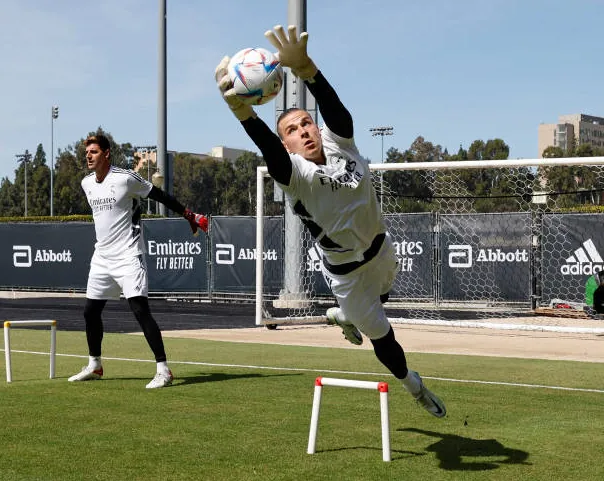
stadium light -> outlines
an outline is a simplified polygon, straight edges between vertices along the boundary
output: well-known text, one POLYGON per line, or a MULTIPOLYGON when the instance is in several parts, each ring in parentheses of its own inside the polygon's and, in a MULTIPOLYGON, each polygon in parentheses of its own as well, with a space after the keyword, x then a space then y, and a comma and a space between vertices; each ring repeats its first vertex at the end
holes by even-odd
POLYGON ((54 189, 53 185, 54 173, 54 120, 58 119, 59 113, 59 107, 55 105, 51 109, 51 138, 50 161, 50 216, 52 217, 54 214, 54 189))
POLYGON ((17 154, 16 157, 18 162, 23 162, 25 171, 24 192, 25 208, 24 213, 24 217, 28 217, 28 208, 27 185, 27 163, 31 161, 32 156, 26 148, 24 154, 17 154))
MULTIPOLYGON (((381 163, 384 164, 384 136, 389 135, 393 135, 393 126, 384 126, 371 128, 369 130, 374 137, 379 136, 381 137, 381 163)), ((383 192, 384 188, 383 175, 383 169, 380 173, 380 206, 382 209, 383 203, 383 192)))

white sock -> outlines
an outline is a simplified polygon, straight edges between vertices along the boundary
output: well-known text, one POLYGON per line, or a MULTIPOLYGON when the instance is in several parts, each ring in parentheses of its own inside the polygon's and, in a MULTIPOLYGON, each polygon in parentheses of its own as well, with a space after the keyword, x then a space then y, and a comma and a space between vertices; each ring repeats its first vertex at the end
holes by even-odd
POLYGON ((96 370, 97 369, 99 369, 102 365, 101 361, 101 357, 89 356, 89 367, 91 367, 96 370))
POLYGON ((168 365, 166 361, 162 362, 157 362, 157 373, 164 373, 166 374, 170 372, 168 365))
POLYGON ((415 396, 419 394, 421 390, 421 384, 416 376, 411 374, 414 371, 408 370, 408 374, 405 378, 401 379, 403 386, 411 395, 415 396))
POLYGON ((338 322, 344 323, 348 323, 343 312, 342 312, 341 308, 337 308, 337 309, 335 312, 335 317, 337 318, 338 322))

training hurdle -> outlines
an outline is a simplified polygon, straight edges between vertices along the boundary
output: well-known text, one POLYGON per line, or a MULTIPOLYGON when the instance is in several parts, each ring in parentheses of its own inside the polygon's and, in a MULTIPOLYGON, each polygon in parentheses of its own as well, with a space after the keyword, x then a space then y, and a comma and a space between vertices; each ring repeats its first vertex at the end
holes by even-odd
POLYGON ((374 382, 320 377, 316 377, 315 384, 311 419, 307 453, 314 455, 318 428, 320 406, 323 386, 336 386, 357 388, 375 390, 379 391, 380 395, 381 425, 382 439, 382 449, 383 461, 391 461, 388 403, 388 384, 385 382, 374 382))
POLYGON ((50 326, 51 330, 50 349, 50 377, 52 380, 55 376, 56 341, 56 320, 28 320, 24 321, 4 321, 4 344, 6 367, 6 371, 7 383, 12 382, 11 349, 10 346, 10 327, 33 326, 50 326))

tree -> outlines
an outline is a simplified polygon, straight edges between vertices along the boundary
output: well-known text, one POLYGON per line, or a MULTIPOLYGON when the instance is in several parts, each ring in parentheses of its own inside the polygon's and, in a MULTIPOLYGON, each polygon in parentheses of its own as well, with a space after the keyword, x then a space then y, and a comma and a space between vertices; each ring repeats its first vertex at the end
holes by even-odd
POLYGON ((448 160, 455 161, 461 161, 468 160, 468 153, 465 149, 464 150, 462 145, 460 144, 459 150, 456 154, 449 156, 448 160))
POLYGON ((495 138, 497 139, 489 139, 484 146, 483 157, 484 160, 504 160, 508 159, 509 155, 509 146, 501 139, 495 138))
POLYGON ((192 154, 182 153, 178 153, 174 155, 173 173, 174 177, 173 194, 186 206, 193 210, 206 213, 214 213, 212 202, 213 180, 213 174, 215 170, 215 159, 200 159, 192 154))
POLYGON ((23 210, 20 204, 20 200, 22 196, 20 196, 16 185, 10 182, 8 178, 4 177, 0 182, 0 216, 15 217, 23 215, 23 210))
POLYGON ((242 194, 237 191, 236 174, 236 168, 230 161, 222 159, 222 160, 215 159, 214 164, 213 182, 210 190, 214 203, 214 213, 219 213, 222 215, 235 215, 239 213, 238 206, 239 203, 237 199, 242 194))
POLYGON ((46 156, 42 144, 39 144, 37 148, 36 153, 32 162, 30 174, 32 189, 28 189, 28 214, 34 216, 44 216, 50 214, 50 170, 46 164, 46 156))
MULTIPOLYGON (((425 176, 429 175, 429 171, 405 170, 399 171, 388 171, 384 173, 384 183, 387 187, 385 195, 391 196, 396 200, 398 212, 419 212, 427 210, 427 206, 426 202, 430 201, 432 194, 429 183, 425 181, 425 176)), ((429 153, 431 147, 424 143, 422 138, 420 142, 415 142, 415 152, 411 149, 401 153, 397 148, 390 148, 387 152, 386 163, 410 163, 415 161, 414 153, 419 149, 422 156, 426 157, 429 153)))
POLYGON ((594 156, 594 148, 591 144, 585 143, 583 143, 576 147, 574 151, 574 155, 572 156, 579 157, 590 157, 594 156))
POLYGON ((548 146, 542 153, 542 157, 545 158, 561 158, 565 157, 565 153, 563 149, 557 146, 548 146))
POLYGON ((75 147, 69 146, 66 150, 59 153, 56 164, 55 199, 54 206, 56 215, 90 214, 91 211, 81 187, 81 181, 88 173, 85 161, 85 151, 82 140, 75 147))
POLYGON ((439 145, 435 145, 425 140, 422 136, 418 136, 410 146, 409 151, 412 156, 412 162, 422 162, 443 161, 443 156, 442 147, 439 145))
MULTIPOLYGON (((600 204, 601 200, 602 183, 599 179, 599 170, 589 166, 550 166, 538 168, 539 189, 545 188, 553 195, 549 198, 555 199, 557 207, 567 208, 582 203, 600 204)), ((604 150, 587 143, 576 145, 576 138, 573 138, 569 148, 566 152, 559 147, 550 146, 543 150, 543 158, 585 157, 600 156, 604 154, 604 150)))
POLYGON ((255 213, 256 199, 256 171, 262 160, 258 155, 252 152, 246 152, 236 159, 234 168, 235 176, 235 187, 238 194, 237 199, 237 209, 239 215, 250 215, 255 213))
POLYGON ((485 147, 485 143, 481 140, 475 140, 470 146, 468 150, 467 155, 468 160, 483 160, 484 156, 485 147))

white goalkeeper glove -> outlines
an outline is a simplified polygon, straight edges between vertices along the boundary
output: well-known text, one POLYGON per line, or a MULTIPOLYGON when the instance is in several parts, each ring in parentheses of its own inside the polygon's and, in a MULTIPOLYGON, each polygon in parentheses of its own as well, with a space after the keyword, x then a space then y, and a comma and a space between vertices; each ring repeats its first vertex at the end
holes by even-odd
POLYGON ((238 120, 243 121, 256 116, 256 114, 251 105, 247 104, 240 98, 236 95, 233 89, 233 84, 228 74, 228 65, 230 60, 229 56, 225 56, 216 68, 215 73, 215 78, 219 89, 223 98, 238 120))
POLYGON ((313 78, 316 74, 318 70, 312 59, 308 55, 307 50, 308 34, 304 31, 298 39, 296 26, 290 25, 288 28, 289 39, 286 35, 282 26, 278 25, 272 30, 266 31, 265 36, 278 51, 278 56, 282 66, 289 67, 294 74, 303 80, 308 80, 313 78))

